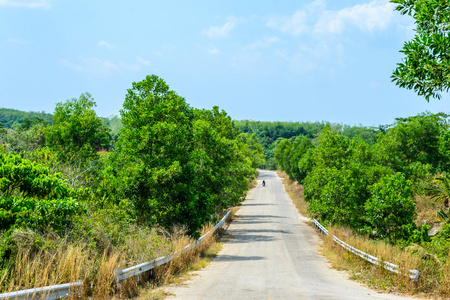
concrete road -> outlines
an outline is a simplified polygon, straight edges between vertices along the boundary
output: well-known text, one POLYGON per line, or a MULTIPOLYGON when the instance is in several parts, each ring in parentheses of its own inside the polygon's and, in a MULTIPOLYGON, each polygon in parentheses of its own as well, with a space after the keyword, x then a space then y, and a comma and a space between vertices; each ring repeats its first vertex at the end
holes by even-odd
POLYGON ((225 243, 217 258, 207 267, 194 273, 198 275, 183 283, 169 288, 168 292, 175 294, 170 299, 325 299, 408 299, 398 296, 378 293, 347 279, 346 275, 330 268, 323 257, 318 254, 319 239, 317 233, 303 222, 307 219, 299 215, 284 189, 281 179, 274 172, 262 171, 258 179, 258 186, 251 191, 237 214, 237 219, 231 223, 228 229, 231 239, 225 243), (267 182, 265 187, 260 186, 263 179, 267 182))

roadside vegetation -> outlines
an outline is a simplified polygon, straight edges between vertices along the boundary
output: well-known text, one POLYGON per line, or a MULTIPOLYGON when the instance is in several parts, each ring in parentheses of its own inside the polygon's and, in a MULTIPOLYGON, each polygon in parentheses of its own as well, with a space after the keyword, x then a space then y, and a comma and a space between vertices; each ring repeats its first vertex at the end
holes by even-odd
POLYGON ((371 144, 358 137, 349 138, 340 131, 327 126, 318 135, 316 144, 309 138, 304 136, 278 141, 274 151, 274 156, 279 168, 285 172, 291 183, 286 189, 293 192, 300 211, 319 220, 334 234, 353 246, 379 258, 420 272, 419 283, 414 283, 404 276, 399 276, 376 267, 348 253, 330 240, 325 243, 328 253, 338 268, 352 269, 352 276, 368 282, 382 289, 421 294, 445 298, 449 296, 450 248, 449 189, 450 185, 449 128, 448 115, 423 113, 413 117, 397 119, 396 123, 379 131, 376 141, 371 144))
POLYGON ((379 130, 383 130, 383 125, 377 128, 373 127, 360 126, 352 126, 343 124, 324 122, 267 122, 243 120, 234 122, 241 132, 250 134, 254 136, 263 148, 265 157, 265 163, 258 166, 263 169, 276 170, 277 166, 274 157, 274 149, 279 142, 284 139, 294 139, 299 136, 304 136, 310 139, 313 144, 317 144, 317 138, 322 129, 328 126, 336 131, 340 131, 345 136, 350 137, 358 136, 368 143, 371 144, 375 142, 379 130))
MULTIPOLYGON (((231 118, 217 107, 210 110, 192 108, 161 79, 154 75, 132 85, 126 96, 120 117, 102 119, 95 114, 95 101, 89 93, 57 104, 51 122, 31 114, 6 122, 0 119, 0 234, 0 293, 4 292, 83 280, 83 296, 99 299, 109 299, 117 287, 113 284, 114 269, 125 268, 166 255, 186 245, 222 217, 228 208, 239 204, 255 177, 257 165, 264 164, 263 151, 254 136, 239 132, 231 118)), ((204 250, 200 249, 157 270, 153 276, 160 281, 181 270, 204 250)), ((135 285, 126 283, 121 291, 125 297, 135 295, 135 285)))

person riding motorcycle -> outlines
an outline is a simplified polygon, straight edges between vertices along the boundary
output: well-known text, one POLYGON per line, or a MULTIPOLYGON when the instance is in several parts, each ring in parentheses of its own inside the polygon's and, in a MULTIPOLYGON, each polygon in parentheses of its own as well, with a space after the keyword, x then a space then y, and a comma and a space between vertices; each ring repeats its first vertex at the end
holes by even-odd
POLYGON ((265 186, 265 180, 262 181, 262 186, 265 186))

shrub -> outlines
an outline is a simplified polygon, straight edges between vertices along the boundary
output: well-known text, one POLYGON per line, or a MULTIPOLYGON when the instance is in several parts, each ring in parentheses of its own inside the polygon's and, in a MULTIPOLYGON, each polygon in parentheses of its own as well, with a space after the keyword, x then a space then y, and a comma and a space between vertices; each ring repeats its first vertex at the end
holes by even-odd
POLYGON ((370 227, 371 233, 378 237, 385 238, 392 241, 403 239, 407 240, 411 231, 411 226, 414 227, 413 219, 415 215, 415 204, 412 199, 413 193, 410 181, 405 179, 403 173, 397 173, 394 175, 389 175, 384 177, 378 182, 369 187, 371 197, 365 202, 366 220, 370 227))

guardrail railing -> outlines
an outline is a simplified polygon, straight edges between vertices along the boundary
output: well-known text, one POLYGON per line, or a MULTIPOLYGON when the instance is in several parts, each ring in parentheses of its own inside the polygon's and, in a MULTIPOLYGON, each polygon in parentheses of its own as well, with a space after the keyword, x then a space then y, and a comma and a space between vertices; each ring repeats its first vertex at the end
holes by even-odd
MULTIPOLYGON (((341 240, 333 235, 332 237, 335 242, 345 249, 362 258, 367 261, 371 262, 373 264, 378 265, 382 264, 384 268, 392 272, 399 274, 403 274, 407 276, 416 282, 418 281, 419 275, 419 270, 405 270, 402 272, 399 266, 392 263, 383 261, 374 256, 373 256, 351 246, 341 240)), ((312 219, 315 227, 323 234, 328 235, 328 230, 315 219, 312 219)))
MULTIPOLYGON (((0 294, 0 300, 29 300, 33 299, 48 300, 54 300, 68 297, 71 292, 75 291, 81 294, 82 288, 82 281, 78 280, 77 282, 31 289, 0 294)), ((171 261, 183 252, 183 254, 193 249, 203 242, 207 236, 216 232, 225 222, 231 213, 230 209, 225 216, 213 227, 213 229, 202 236, 196 241, 188 245, 181 251, 177 251, 170 254, 151 261, 142 263, 132 267, 123 270, 119 269, 116 271, 115 280, 118 283, 128 278, 139 275, 156 267, 171 261)))
POLYGON ((185 253, 190 250, 195 248, 198 245, 204 240, 206 236, 213 233, 224 224, 229 215, 230 215, 231 211, 228 211, 226 215, 215 225, 213 229, 202 236, 196 241, 188 245, 181 251, 174 252, 166 256, 161 257, 154 260, 137 265, 123 270, 119 269, 116 272, 115 280, 119 283, 124 280, 131 277, 139 275, 156 267, 164 264, 171 261, 183 252, 185 253))
POLYGON ((82 292, 82 281, 78 280, 77 282, 73 283, 69 283, 38 288, 18 291, 7 293, 0 294, 0 299, 15 300, 41 299, 50 300, 54 300, 68 297, 71 293, 75 292, 79 294, 82 292))

